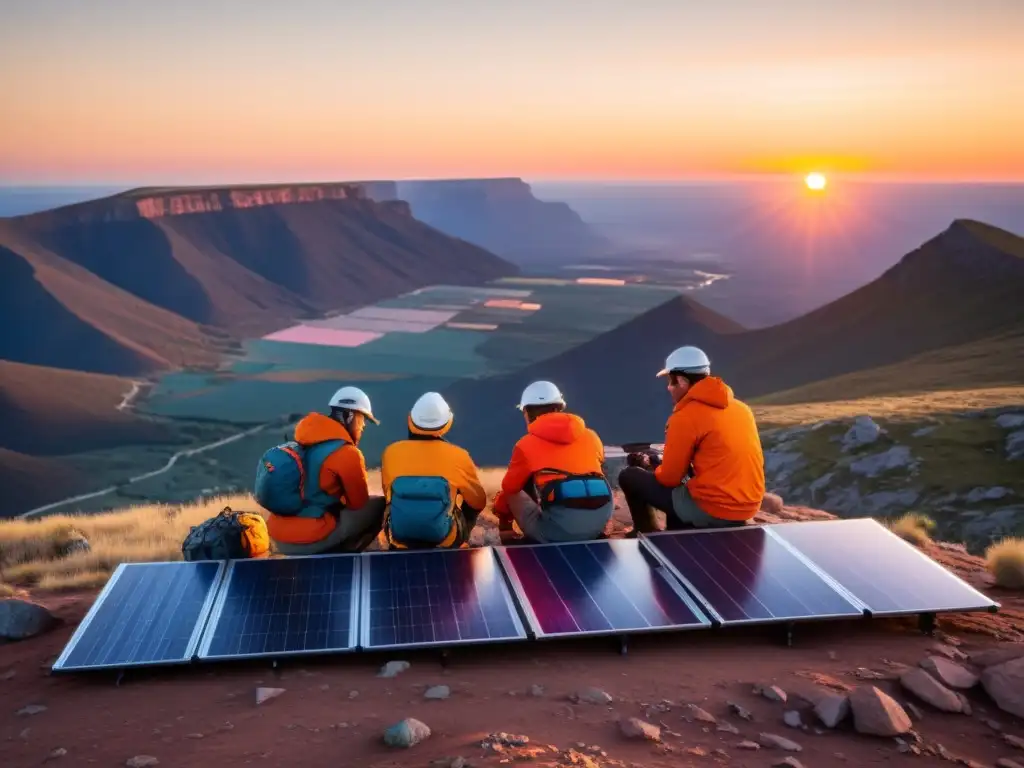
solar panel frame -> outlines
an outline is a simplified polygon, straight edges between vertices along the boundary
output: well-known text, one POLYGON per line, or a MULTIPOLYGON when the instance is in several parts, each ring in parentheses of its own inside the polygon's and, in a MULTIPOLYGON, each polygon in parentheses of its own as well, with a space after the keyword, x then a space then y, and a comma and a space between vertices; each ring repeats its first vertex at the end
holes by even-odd
MULTIPOLYGON (((585 544, 607 544, 614 547, 613 542, 635 541, 627 539, 605 539, 582 542, 525 544, 497 547, 495 552, 517 602, 520 606, 529 628, 530 633, 535 640, 560 639, 579 637, 608 637, 638 634, 699 630, 712 628, 714 623, 674 577, 671 572, 663 573, 652 567, 652 573, 661 577, 669 588, 687 607, 701 623, 694 625, 677 624, 642 628, 616 628, 597 630, 580 630, 573 632, 560 632, 550 633, 545 631, 528 598, 526 589, 507 553, 511 549, 524 550, 585 544)), ((640 548, 641 553, 648 551, 640 548)))
POLYGON ((443 548, 419 550, 388 550, 362 552, 361 556, 364 572, 361 588, 359 647, 365 651, 380 651, 398 649, 433 648, 442 648, 452 646, 493 644, 528 640, 529 636, 512 593, 512 588, 505 577, 493 547, 482 547, 449 549, 443 548), (502 594, 517 633, 515 637, 475 638, 461 640, 434 642, 394 643, 376 645, 372 644, 370 634, 372 629, 371 612, 372 564, 375 558, 386 557, 401 557, 409 554, 443 556, 467 551, 480 552, 488 552, 495 566, 495 570, 502 594))
MULTIPOLYGON (((833 620, 849 620, 857 618, 867 618, 869 614, 866 606, 832 577, 803 555, 785 542, 778 542, 798 561, 816 575, 830 588, 860 612, 859 614, 819 614, 792 616, 782 615, 765 618, 725 619, 713 606, 710 599, 701 592, 671 561, 656 545, 656 537, 669 537, 693 534, 727 534, 734 530, 768 529, 768 524, 747 525, 742 528, 667 530, 641 534, 639 538, 653 555, 669 570, 700 603, 705 612, 709 614, 717 627, 725 627, 780 624, 789 624, 833 620)), ((770 536, 770 531, 766 530, 766 534, 770 536)), ((777 537, 771 537, 775 542, 777 537)))
POLYGON ((205 662, 267 658, 288 658, 298 656, 313 656, 355 652, 358 648, 358 623, 360 619, 359 603, 361 592, 362 560, 359 553, 331 553, 310 555, 288 556, 287 561, 298 561, 330 558, 350 559, 353 565, 349 620, 349 644, 342 648, 337 647, 291 651, 271 651, 256 653, 211 655, 209 652, 230 591, 231 579, 235 572, 236 564, 243 563, 265 564, 276 559, 262 559, 234 560, 228 561, 218 593, 209 615, 202 637, 196 649, 196 660, 205 662))
POLYGON ((904 547, 909 552, 945 577, 954 579, 968 592, 977 596, 983 605, 960 608, 948 607, 934 607, 902 608, 887 610, 873 610, 866 601, 856 597, 852 589, 842 584, 839 578, 829 575, 832 580, 865 607, 867 617, 886 617, 909 616, 938 613, 995 612, 1002 606, 909 543, 904 541, 886 526, 871 518, 854 518, 838 520, 818 520, 782 523, 765 525, 770 535, 790 548, 823 573, 827 573, 825 567, 819 564, 808 554, 803 552, 795 543, 787 541, 777 528, 799 524, 805 526, 838 525, 864 521, 864 524, 873 524, 883 536, 890 537, 904 547))
POLYGON ((96 671, 165 666, 178 666, 190 664, 194 660, 196 651, 208 621, 214 601, 222 586, 226 568, 225 561, 204 560, 188 562, 173 561, 132 563, 122 563, 117 566, 51 668, 52 672, 96 671), (202 605, 193 630, 182 658, 178 659, 112 663, 95 665, 65 666, 77 646, 87 634, 90 627, 126 570, 141 566, 156 566, 184 570, 201 564, 216 564, 217 569, 202 605))

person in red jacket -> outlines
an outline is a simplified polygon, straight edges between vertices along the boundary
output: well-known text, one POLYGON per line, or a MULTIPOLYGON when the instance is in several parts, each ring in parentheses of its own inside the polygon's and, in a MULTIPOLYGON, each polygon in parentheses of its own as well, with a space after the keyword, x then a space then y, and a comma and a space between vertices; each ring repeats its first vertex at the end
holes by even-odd
POLYGON ((527 539, 539 543, 592 540, 601 536, 614 511, 614 501, 603 473, 604 447, 598 435, 579 416, 565 412, 566 404, 561 392, 550 382, 538 380, 525 389, 518 407, 523 411, 527 426, 527 434, 517 442, 499 492, 494 501, 494 510, 503 528, 507 530, 513 518, 527 539))
POLYGON ((751 409, 733 396, 732 390, 721 378, 710 376, 710 362, 704 352, 696 347, 686 346, 674 351, 667 359, 665 367, 657 376, 667 376, 667 389, 674 402, 674 409, 667 422, 664 456, 660 463, 646 459, 645 466, 629 466, 620 473, 618 483, 625 497, 634 523, 634 532, 653 532, 656 528, 652 507, 665 512, 668 529, 726 527, 744 524, 758 512, 765 492, 764 461, 757 425, 751 409))

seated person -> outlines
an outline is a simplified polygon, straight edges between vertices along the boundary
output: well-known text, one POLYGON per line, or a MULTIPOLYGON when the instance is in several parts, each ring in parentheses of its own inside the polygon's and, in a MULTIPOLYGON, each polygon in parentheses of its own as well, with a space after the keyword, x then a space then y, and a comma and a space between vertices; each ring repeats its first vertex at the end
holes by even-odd
POLYGON ((663 459, 659 463, 642 454, 638 457, 642 466, 629 466, 620 473, 618 480, 633 520, 634 532, 653 532, 656 528, 652 506, 666 513, 667 529, 727 527, 744 524, 758 512, 765 491, 764 462, 760 440, 753 413, 747 405, 734 398, 731 388, 719 378, 710 376, 710 362, 704 352, 691 345, 674 350, 657 376, 668 376, 667 389, 675 405, 667 424, 663 459))
POLYGON ((408 439, 388 445, 382 456, 381 474, 387 507, 383 531, 390 547, 403 549, 458 548, 467 543, 478 516, 486 504, 486 495, 479 478, 478 470, 468 452, 444 439, 453 422, 453 412, 440 394, 430 391, 417 400, 408 416, 408 439))
POLYGON ((367 394, 355 387, 343 387, 329 400, 330 416, 313 411, 296 424, 294 441, 271 449, 265 454, 258 469, 255 494, 257 501, 268 510, 267 526, 269 535, 279 553, 286 555, 303 555, 363 550, 380 532, 384 514, 384 497, 369 495, 364 456, 358 447, 367 419, 378 425, 367 394))
POLYGON ((565 412, 566 403, 559 389, 552 382, 538 381, 525 388, 518 407, 523 411, 528 433, 515 444, 510 463, 494 503, 494 510, 504 529, 510 528, 513 518, 528 540, 539 543, 592 540, 601 537, 614 511, 614 501, 603 473, 604 447, 598 436, 579 416, 565 412))

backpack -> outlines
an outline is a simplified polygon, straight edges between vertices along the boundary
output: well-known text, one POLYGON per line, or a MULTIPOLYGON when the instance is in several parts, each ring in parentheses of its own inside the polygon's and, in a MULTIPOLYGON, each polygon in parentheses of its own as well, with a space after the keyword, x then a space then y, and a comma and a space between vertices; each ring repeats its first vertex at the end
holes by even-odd
POLYGON ((394 479, 388 492, 384 532, 390 546, 397 548, 426 547, 449 547, 459 538, 459 527, 455 509, 459 500, 452 498, 451 486, 445 478, 433 476, 405 476, 394 479))
POLYGON ((344 444, 343 439, 330 440, 307 447, 295 441, 289 441, 270 448, 261 456, 257 469, 253 496, 261 506, 276 515, 286 517, 296 517, 318 518, 323 516, 326 507, 336 504, 338 500, 322 491, 319 485, 320 470, 327 457, 344 444))
POLYGON ((601 508, 613 501, 612 491, 605 476, 599 472, 575 474, 567 473, 560 470, 546 468, 537 471, 534 475, 547 474, 554 474, 559 476, 538 487, 538 493, 541 509, 546 511, 554 506, 569 509, 580 509, 593 510, 601 508))
POLYGON ((182 545, 182 553, 184 561, 244 559, 263 556, 269 551, 270 545, 268 531, 263 517, 256 513, 234 511, 229 507, 225 507, 218 515, 191 528, 182 545))

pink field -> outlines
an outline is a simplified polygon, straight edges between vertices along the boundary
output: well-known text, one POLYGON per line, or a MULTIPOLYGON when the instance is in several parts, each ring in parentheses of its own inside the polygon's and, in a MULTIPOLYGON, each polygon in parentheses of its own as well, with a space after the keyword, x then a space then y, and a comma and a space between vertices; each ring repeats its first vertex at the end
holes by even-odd
POLYGON ((362 308, 350 313, 349 317, 417 323, 429 323, 440 324, 451 320, 458 312, 444 311, 437 311, 401 308, 388 308, 371 306, 362 308))
POLYGON ((379 333, 398 332, 423 333, 438 327, 439 323, 435 322, 426 323, 372 318, 355 317, 347 315, 316 321, 307 321, 306 327, 323 328, 337 330, 379 333))
POLYGON ((299 325, 262 337, 268 341, 284 342, 341 347, 357 347, 374 340, 381 338, 384 334, 364 331, 344 330, 299 325))

